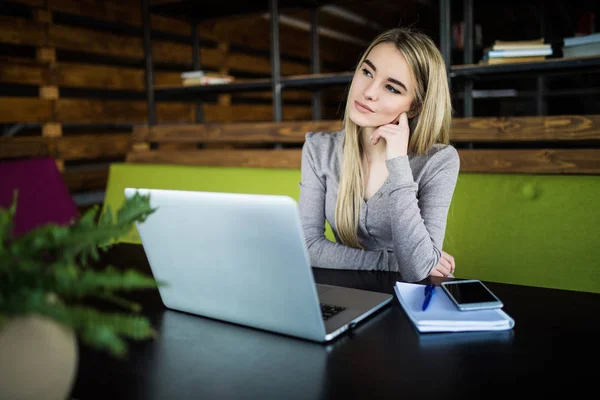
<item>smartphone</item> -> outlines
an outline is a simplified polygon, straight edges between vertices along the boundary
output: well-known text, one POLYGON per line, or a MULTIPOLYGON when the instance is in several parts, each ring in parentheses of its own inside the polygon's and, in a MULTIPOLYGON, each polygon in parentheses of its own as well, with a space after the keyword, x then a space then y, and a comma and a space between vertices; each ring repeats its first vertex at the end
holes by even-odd
POLYGON ((499 308, 503 307, 503 303, 479 280, 459 280, 457 281, 446 281, 441 283, 442 288, 457 307, 462 311, 489 309, 499 308))

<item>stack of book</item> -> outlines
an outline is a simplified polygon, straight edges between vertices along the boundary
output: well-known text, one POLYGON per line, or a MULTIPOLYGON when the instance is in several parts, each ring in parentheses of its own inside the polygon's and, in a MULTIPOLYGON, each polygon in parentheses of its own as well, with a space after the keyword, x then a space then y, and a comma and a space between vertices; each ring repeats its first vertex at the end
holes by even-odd
POLYGON ((595 56, 600 55, 600 33, 595 33, 586 35, 564 38, 564 43, 562 49, 563 53, 563 57, 578 57, 595 56))
POLYGON ((220 84, 229 83, 235 79, 231 76, 218 74, 206 73, 203 71, 189 71, 181 74, 182 82, 183 86, 202 85, 220 84))
POLYGON ((492 47, 485 50, 483 57, 479 64, 499 64, 525 62, 541 61, 553 54, 552 45, 544 43, 543 37, 542 39, 523 41, 495 41, 492 47))

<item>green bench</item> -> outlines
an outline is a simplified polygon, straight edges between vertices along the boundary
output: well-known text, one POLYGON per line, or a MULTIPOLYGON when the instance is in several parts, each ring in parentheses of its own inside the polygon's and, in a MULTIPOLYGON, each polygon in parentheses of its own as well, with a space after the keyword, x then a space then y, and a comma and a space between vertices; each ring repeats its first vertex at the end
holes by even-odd
MULTIPOLYGON (((598 197, 600 193, 600 176, 580 176, 460 173, 448 219, 444 250, 455 256, 457 265, 456 277, 490 281, 600 293, 600 248, 599 241, 600 211, 598 197)), ((111 165, 104 204, 116 209, 124 202, 124 189, 129 186, 150 188, 287 195, 297 200, 299 195, 300 170, 294 169, 241 168, 153 164, 120 163, 111 165)), ((121 241, 132 243, 141 243, 135 229, 121 241)), ((334 240, 328 225, 326 237, 334 240)))
MULTIPOLYGON (((600 140, 600 115, 497 118, 456 118, 452 124, 451 139, 454 144, 478 142, 531 142, 524 148, 489 148, 459 149, 461 169, 449 215, 443 249, 455 257, 457 265, 456 277, 498 282, 600 293, 600 149, 591 147, 577 148, 578 141, 600 140), (536 148, 530 144, 549 142, 567 144, 550 149, 536 148)), ((297 200, 299 193, 301 146, 307 131, 334 131, 340 129, 341 121, 296 121, 298 122, 221 123, 139 126, 134 129, 131 148, 125 163, 114 164, 110 167, 105 203, 115 209, 125 200, 123 192, 126 186, 170 189, 287 195, 297 200), (274 149, 272 143, 295 144, 293 148, 274 149)), ((136 230, 121 239, 127 242, 140 243, 136 230)), ((334 241, 330 228, 326 223, 326 237, 334 241)))

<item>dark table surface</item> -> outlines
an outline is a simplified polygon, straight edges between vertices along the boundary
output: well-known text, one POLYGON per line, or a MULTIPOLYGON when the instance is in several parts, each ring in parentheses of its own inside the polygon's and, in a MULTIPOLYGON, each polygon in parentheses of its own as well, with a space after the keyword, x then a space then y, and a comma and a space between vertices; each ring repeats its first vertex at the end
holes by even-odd
MULTIPOLYGON (((503 398, 520 394, 540 396, 549 395, 571 396, 584 393, 596 398, 599 378, 600 295, 596 294, 495 283, 487 283, 504 303, 504 310, 515 319, 516 325, 511 331, 418 334, 396 300, 348 334, 325 345, 165 309, 156 290, 141 292, 136 295, 159 333, 155 340, 131 343, 128 358, 119 360, 81 346, 79 370, 72 395, 76 399, 245 399, 452 398, 503 398)), ((393 293, 393 284, 401 278, 395 273, 344 271, 314 269, 316 282, 393 293)), ((101 264, 135 268, 151 273, 143 250, 139 245, 121 244, 114 247, 103 257, 101 264)))

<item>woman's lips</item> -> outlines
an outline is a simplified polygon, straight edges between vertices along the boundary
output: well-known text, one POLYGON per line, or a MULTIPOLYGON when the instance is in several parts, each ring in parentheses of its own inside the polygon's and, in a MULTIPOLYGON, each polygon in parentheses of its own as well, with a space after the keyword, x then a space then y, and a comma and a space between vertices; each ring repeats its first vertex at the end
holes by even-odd
POLYGON ((374 111, 366 105, 358 101, 355 101, 354 103, 357 110, 362 113, 373 113, 374 111))

